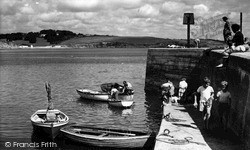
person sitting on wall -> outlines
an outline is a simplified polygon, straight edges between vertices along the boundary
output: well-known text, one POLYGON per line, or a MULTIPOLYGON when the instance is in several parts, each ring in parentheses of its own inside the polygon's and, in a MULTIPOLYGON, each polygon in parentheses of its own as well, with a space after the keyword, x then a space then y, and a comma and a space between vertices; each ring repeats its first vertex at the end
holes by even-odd
POLYGON ((224 55, 222 60, 222 64, 221 64, 215 67, 222 67, 226 64, 227 64, 228 59, 227 59, 230 54, 236 52, 245 52, 249 50, 249 43, 247 39, 249 38, 244 39, 244 36, 240 30, 240 25, 236 24, 233 24, 231 28, 232 28, 232 31, 236 34, 233 37, 232 42, 232 46, 224 50, 224 52, 222 54, 224 55))

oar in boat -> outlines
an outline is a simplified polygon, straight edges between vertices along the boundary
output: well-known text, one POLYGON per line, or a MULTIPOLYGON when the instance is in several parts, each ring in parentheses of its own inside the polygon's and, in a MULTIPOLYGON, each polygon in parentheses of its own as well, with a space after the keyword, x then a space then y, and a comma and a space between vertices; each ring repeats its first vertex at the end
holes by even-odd
POLYGON ((113 131, 107 130, 103 130, 97 129, 89 130, 75 129, 73 130, 76 131, 76 132, 84 134, 84 133, 87 134, 92 134, 90 133, 96 134, 100 134, 104 133, 109 134, 114 134, 128 136, 136 136, 136 134, 130 133, 125 133, 113 131))

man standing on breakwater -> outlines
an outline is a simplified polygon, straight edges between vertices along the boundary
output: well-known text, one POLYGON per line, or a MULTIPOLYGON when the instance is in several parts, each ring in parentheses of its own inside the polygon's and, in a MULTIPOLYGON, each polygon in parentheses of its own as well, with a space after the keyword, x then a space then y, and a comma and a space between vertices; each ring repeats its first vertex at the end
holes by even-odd
POLYGON ((231 39, 232 33, 231 26, 228 20, 228 17, 224 16, 222 19, 225 23, 223 31, 223 35, 225 43, 230 47, 232 46, 231 39))
POLYGON ((162 95, 163 100, 167 103, 169 103, 169 101, 174 94, 174 86, 172 82, 167 78, 167 82, 161 85, 162 95))
POLYGON ((197 107, 198 105, 197 101, 197 97, 198 93, 200 96, 199 107, 199 111, 202 112, 202 117, 204 121, 204 127, 205 129, 209 129, 209 119, 211 115, 212 102, 214 98, 214 90, 210 85, 211 82, 209 78, 207 77, 206 76, 203 80, 203 85, 198 88, 195 94, 194 99, 194 107, 198 108, 197 107))

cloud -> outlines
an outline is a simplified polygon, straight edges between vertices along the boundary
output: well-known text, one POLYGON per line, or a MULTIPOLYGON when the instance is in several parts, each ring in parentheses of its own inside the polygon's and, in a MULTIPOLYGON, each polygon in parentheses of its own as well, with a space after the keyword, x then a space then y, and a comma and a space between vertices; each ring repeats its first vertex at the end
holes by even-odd
POLYGON ((185 4, 180 2, 168 1, 170 2, 166 2, 162 4, 161 8, 161 12, 166 13, 180 13, 186 11, 184 10, 188 8, 189 7, 185 4))
POLYGON ((1 0, 0 3, 0 9, 1 15, 15 15, 18 11, 19 13, 18 5, 21 5, 19 4, 21 3, 17 4, 19 3, 18 2, 6 0, 1 0))
POLYGON ((1 33, 37 31, 50 28, 55 30, 59 29, 68 30, 78 33, 121 35, 133 36, 134 35, 163 37, 176 38, 186 38, 186 26, 182 25, 183 18, 183 14, 187 12, 193 12, 195 17, 209 18, 221 14, 231 12, 230 19, 234 22, 239 22, 239 12, 243 12, 243 27, 244 35, 250 36, 250 13, 249 9, 250 5, 249 0, 242 0, 236 1, 232 0, 228 0, 226 4, 223 0, 212 0, 208 1, 200 0, 168 0, 170 1, 162 0, 0 0, 0 12, 1 24, 0 29, 1 33))
POLYGON ((100 1, 98 0, 62 0, 64 1, 59 1, 58 5, 57 6, 60 11, 66 11, 77 12, 92 11, 96 11, 98 10, 100 1))
POLYGON ((193 6, 194 10, 194 12, 197 16, 201 16, 205 15, 209 12, 209 8, 203 4, 198 4, 200 5, 195 5, 193 6))
POLYGON ((24 6, 26 7, 22 7, 20 10, 21 13, 26 14, 33 14, 34 13, 34 9, 33 8, 29 6, 24 6))
POLYGON ((143 6, 138 9, 138 16, 145 17, 152 17, 158 15, 159 13, 158 9, 157 9, 152 6, 148 4, 147 4, 143 6))
MULTIPOLYGON (((45 22, 56 22, 60 21, 60 15, 63 13, 59 12, 51 12, 49 13, 44 13, 38 16, 38 20, 39 19, 45 22)), ((62 18, 67 18, 65 16, 62 18)))

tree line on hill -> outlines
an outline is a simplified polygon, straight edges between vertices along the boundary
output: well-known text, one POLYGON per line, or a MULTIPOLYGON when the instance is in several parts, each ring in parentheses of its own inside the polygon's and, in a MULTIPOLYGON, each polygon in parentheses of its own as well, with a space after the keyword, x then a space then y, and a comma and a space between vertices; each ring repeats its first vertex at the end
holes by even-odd
POLYGON ((6 39, 7 42, 10 42, 18 40, 22 40, 29 41, 29 43, 36 43, 38 37, 46 39, 50 44, 57 44, 65 40, 67 40, 74 37, 83 37, 87 35, 73 33, 72 31, 62 30, 56 30, 48 29, 46 30, 42 30, 39 32, 32 32, 24 33, 20 32, 14 33, 0 34, 0 39, 6 39))

